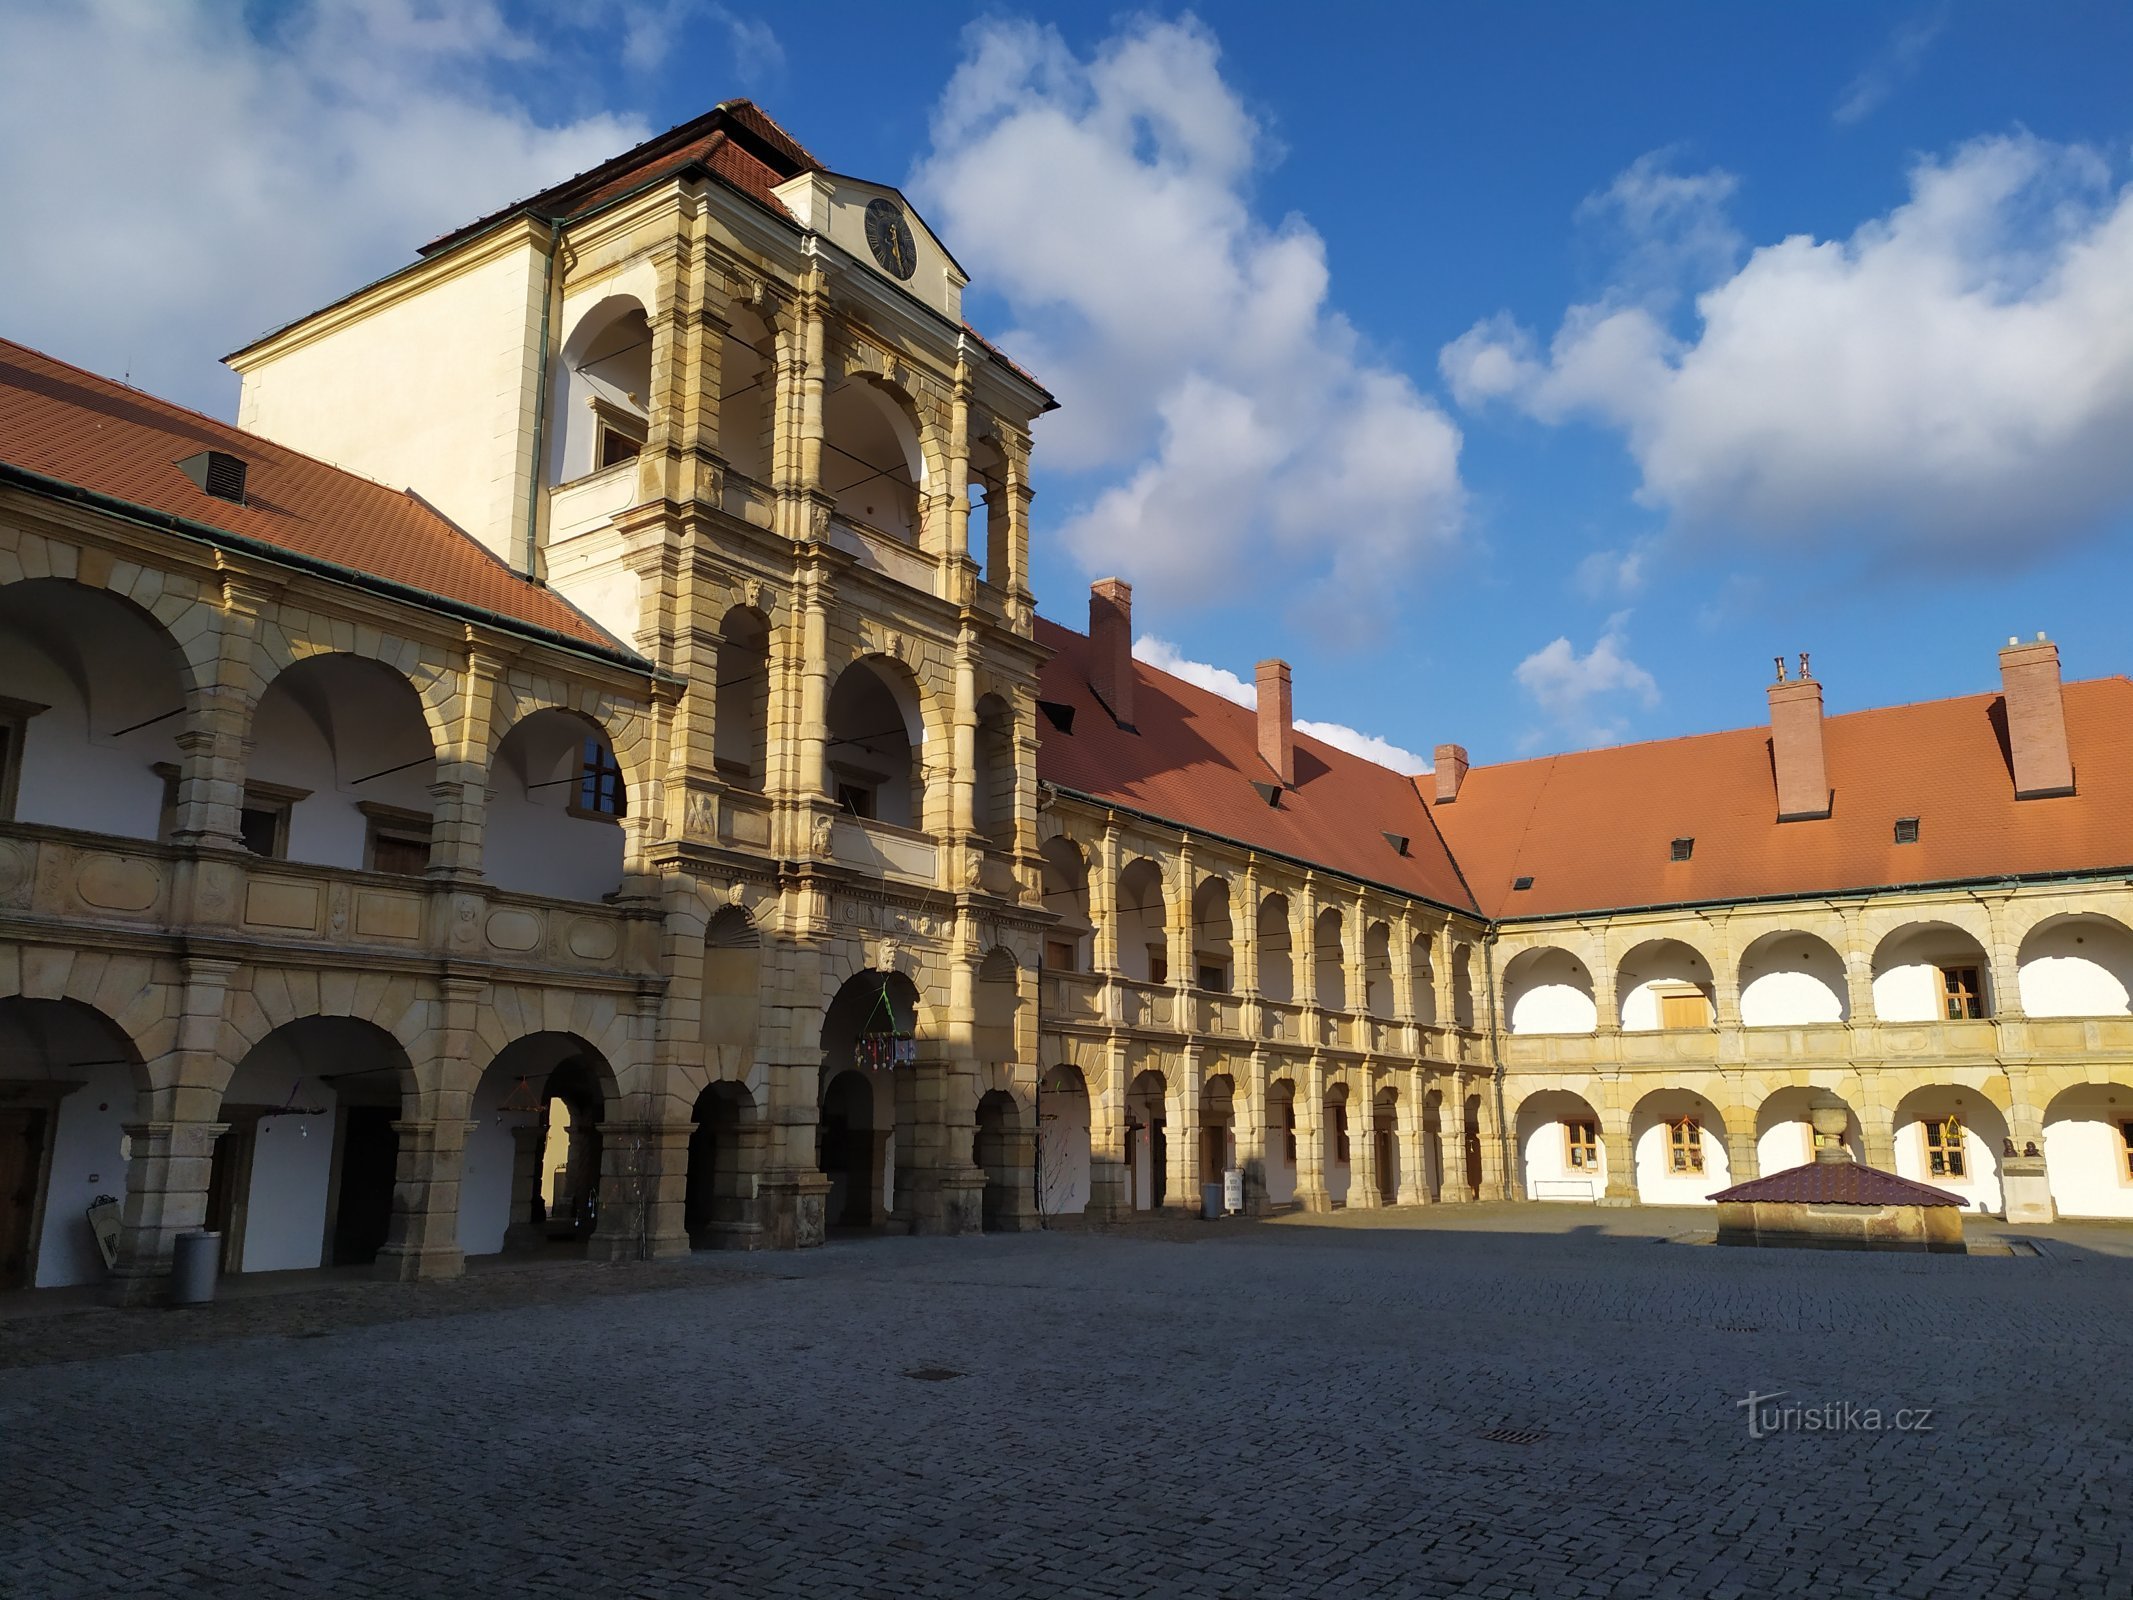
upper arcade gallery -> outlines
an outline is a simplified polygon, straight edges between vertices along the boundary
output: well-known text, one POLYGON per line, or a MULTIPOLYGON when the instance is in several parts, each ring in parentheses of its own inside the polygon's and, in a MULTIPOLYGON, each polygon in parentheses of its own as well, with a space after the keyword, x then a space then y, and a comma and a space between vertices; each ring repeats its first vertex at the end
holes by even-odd
POLYGON ((737 101, 430 244, 410 266, 240 350, 240 430, 15 345, 0 344, 0 1162, 0 1282, 115 1282, 151 1298, 180 1231, 213 1226, 231 1271, 370 1261, 401 1277, 451 1275, 472 1254, 572 1238, 599 1256, 818 1242, 831 1227, 1015 1228, 1050 1212, 1196 1205, 1200 1183, 1239 1170, 1250 1208, 1528 1199, 1684 1200, 1802 1157, 1810 1095, 1843 1100, 1861 1153, 2011 1215, 2133 1213, 2133 925, 2123 841, 2133 835, 2133 703, 2123 679, 2062 685, 2048 644, 2003 650, 1998 692, 1826 719, 1813 682, 1773 685, 1768 728, 1471 770, 1457 745, 1418 783, 1296 732, 1286 665, 1266 661, 1251 711, 1134 661, 1130 589, 1099 582, 1085 633, 1036 617, 1029 588, 1030 428, 1051 397, 961 320, 962 269, 894 189, 831 172, 753 105, 737 101), (120 1210, 108 1269, 91 1217, 120 1210))

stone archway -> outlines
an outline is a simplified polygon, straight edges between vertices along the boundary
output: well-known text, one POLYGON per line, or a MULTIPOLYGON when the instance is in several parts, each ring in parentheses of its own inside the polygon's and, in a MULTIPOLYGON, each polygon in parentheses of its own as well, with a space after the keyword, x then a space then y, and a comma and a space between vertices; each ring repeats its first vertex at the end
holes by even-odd
POLYGON ((684 1225, 692 1249, 748 1249, 759 1245, 762 1231, 757 1199, 765 1134, 753 1097, 742 1083, 718 1080, 706 1086, 693 1107, 685 1190, 684 1225))
POLYGON ((1040 1215, 1046 1218, 1082 1213, 1089 1203, 1091 1188, 1091 1104, 1085 1079, 1077 1067, 1063 1063, 1052 1068, 1040 1082, 1038 1092, 1037 1170, 1036 1193, 1040 1215))
POLYGON ((1127 1201, 1131 1211, 1158 1210, 1170 1200, 1168 1189, 1170 1163, 1167 1148, 1166 1081, 1162 1072, 1152 1069, 1139 1073, 1130 1085, 1127 1102, 1127 1201))
POLYGON ((989 1232, 1019 1232, 1033 1225, 1034 1141, 1015 1095, 1001 1088, 984 1093, 977 1104, 973 1162, 985 1173, 986 1181, 982 1204, 982 1227, 989 1232))

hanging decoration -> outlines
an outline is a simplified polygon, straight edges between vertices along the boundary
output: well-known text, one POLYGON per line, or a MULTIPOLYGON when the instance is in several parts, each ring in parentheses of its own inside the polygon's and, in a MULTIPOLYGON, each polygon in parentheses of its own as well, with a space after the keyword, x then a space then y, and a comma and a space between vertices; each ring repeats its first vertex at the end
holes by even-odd
POLYGON ((899 1023, 887 990, 883 988, 878 994, 875 1006, 864 1023, 854 1043, 855 1063, 861 1067, 882 1070, 914 1066, 918 1059, 913 1017, 911 1022, 899 1023))
POLYGON ((540 1099, 531 1088, 529 1078, 522 1074, 513 1089, 498 1106, 495 1119, 500 1126, 508 1116, 525 1119, 520 1126, 530 1126, 537 1122, 544 1108, 540 1099))
MULTIPOLYGON (((296 1104, 296 1098, 301 1082, 293 1079, 288 1095, 280 1106, 266 1108, 259 1113, 259 1120, 285 1116, 292 1116, 304 1118, 324 1115, 327 1109, 322 1106, 300 1106, 296 1104)), ((299 1133, 308 1139, 308 1126, 299 1124, 299 1133)))

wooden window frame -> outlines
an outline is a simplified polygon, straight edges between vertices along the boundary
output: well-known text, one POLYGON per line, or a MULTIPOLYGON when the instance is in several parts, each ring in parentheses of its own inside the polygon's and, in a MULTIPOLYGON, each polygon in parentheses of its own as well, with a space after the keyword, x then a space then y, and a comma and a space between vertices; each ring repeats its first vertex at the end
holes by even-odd
POLYGON ((579 749, 579 763, 566 809, 570 815, 585 820, 619 823, 627 816, 626 781, 611 747, 603 737, 587 733, 579 749), (611 811, 597 802, 610 779, 615 806, 611 811), (589 780, 593 785, 595 804, 587 806, 584 797, 589 780))
POLYGON ((1078 972, 1080 968, 1078 951, 1079 941, 1072 939, 1047 939, 1045 946, 1045 965, 1048 970, 1058 972, 1078 972), (1064 959, 1058 959, 1063 952, 1064 959))
POLYGON ((2133 1120, 2123 1120, 2118 1125, 2121 1138, 2120 1157, 2120 1182, 2133 1183, 2133 1120))
POLYGON ((1668 1157, 1668 1170, 1670 1176, 1703 1176, 1706 1170, 1700 1117, 1685 1116, 1667 1119, 1668 1157))
POLYGON ((1231 991, 1227 963, 1209 963, 1204 961, 1195 963, 1195 986, 1204 992, 1227 994, 1231 991))
POLYGON ((381 838, 407 843, 420 843, 427 858, 434 848, 432 814, 370 801, 361 801, 356 808, 366 819, 364 870, 400 877, 417 876, 381 869, 377 864, 377 846, 381 838))
MULTIPOLYGON (((244 785, 240 805, 240 828, 244 811, 273 813, 272 849, 270 854, 251 853, 264 860, 287 861, 288 857, 288 835, 294 805, 312 796, 313 790, 249 779, 244 785)), ((164 793, 158 838, 164 845, 171 842, 175 825, 181 770, 174 762, 151 763, 151 771, 164 781, 164 793)))
POLYGON ((1599 1143, 1596 1123, 1589 1119, 1566 1120, 1563 1124, 1566 1171, 1597 1173, 1599 1167, 1599 1143))
POLYGON ((1925 1165, 1928 1178, 1967 1184, 1970 1178, 1967 1156, 1967 1129, 1958 1116, 1952 1114, 1944 1118, 1926 1118, 1921 1125, 1926 1158, 1925 1165), (1950 1129, 1953 1133, 1952 1145, 1950 1141, 1950 1129))
POLYGON ((1986 1016, 1981 968, 1975 965, 1951 966, 1935 966, 1940 980, 1943 1020, 1983 1020, 1986 1016))
POLYGON ((1163 944, 1149 944, 1147 948, 1149 976, 1148 981, 1152 984, 1161 985, 1169 983, 1167 946, 1163 944))
POLYGON ((598 395, 587 398, 594 417, 594 433, 591 475, 624 466, 640 457, 648 446, 650 419, 598 395), (610 438, 628 441, 633 447, 627 456, 606 459, 610 438))
POLYGON ((1715 1025, 1715 1010, 1710 996, 1694 985, 1674 985, 1665 987, 1654 986, 1652 993, 1658 1013, 1658 1031, 1707 1031, 1715 1025), (1667 1016, 1670 1001, 1679 1002, 1694 999, 1699 1004, 1701 1020, 1691 1025, 1685 1026, 1669 1023, 1667 1016))
POLYGON ((0 733, 5 733, 5 744, 0 746, 0 821, 15 820, 29 722, 49 706, 0 694, 0 733))

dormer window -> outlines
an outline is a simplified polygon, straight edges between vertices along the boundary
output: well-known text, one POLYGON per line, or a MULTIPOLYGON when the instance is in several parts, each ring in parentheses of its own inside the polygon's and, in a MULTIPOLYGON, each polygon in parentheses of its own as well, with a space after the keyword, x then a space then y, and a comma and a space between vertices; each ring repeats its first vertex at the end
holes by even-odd
POLYGON ((1670 859, 1674 862, 1686 862, 1692 859, 1695 842, 1694 837, 1677 837, 1671 840, 1670 851, 1670 859))
POLYGON ((1522 875, 1515 878, 1512 887, 1515 892, 1522 892, 1530 890, 1533 886, 1535 879, 1531 876, 1522 875))
POLYGON ((205 450, 179 461, 177 465, 205 494, 239 505, 246 504, 247 464, 241 457, 219 450, 205 450))
POLYGON ((1920 819, 1916 817, 1898 818, 1894 825, 1894 843, 1899 844, 1913 844, 1919 841, 1920 819))

